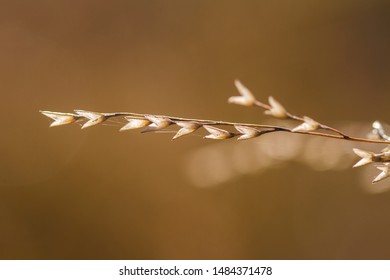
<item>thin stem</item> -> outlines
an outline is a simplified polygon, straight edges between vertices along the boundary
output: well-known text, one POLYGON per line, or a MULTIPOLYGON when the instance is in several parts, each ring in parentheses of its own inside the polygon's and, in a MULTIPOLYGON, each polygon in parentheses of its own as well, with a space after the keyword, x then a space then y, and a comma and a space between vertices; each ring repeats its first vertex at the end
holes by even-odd
POLYGON ((257 100, 255 100, 254 105, 255 106, 260 107, 267 110, 271 109, 271 106, 268 105, 261 102, 257 100))
MULTIPOLYGON (((310 131, 297 131, 293 132, 290 128, 279 126, 271 125, 255 124, 241 123, 222 121, 208 120, 188 118, 177 117, 162 115, 152 115, 160 118, 166 118, 172 120, 173 122, 180 121, 194 122, 203 125, 207 125, 228 126, 232 127, 237 126, 243 126, 262 129, 264 128, 272 130, 264 131, 267 133, 275 132, 279 131, 293 133, 309 135, 330 138, 349 141, 358 142, 380 144, 390 144, 390 142, 385 140, 366 139, 364 138, 352 137, 333 128, 320 124, 322 129, 332 131, 337 133, 340 135, 336 135, 318 132, 310 131)), ((115 113, 104 113, 105 116, 115 117, 122 116, 124 117, 127 116, 144 119, 147 114, 134 113, 130 112, 117 112, 115 113)), ((302 121, 304 121, 303 118, 291 115, 291 119, 302 121)))

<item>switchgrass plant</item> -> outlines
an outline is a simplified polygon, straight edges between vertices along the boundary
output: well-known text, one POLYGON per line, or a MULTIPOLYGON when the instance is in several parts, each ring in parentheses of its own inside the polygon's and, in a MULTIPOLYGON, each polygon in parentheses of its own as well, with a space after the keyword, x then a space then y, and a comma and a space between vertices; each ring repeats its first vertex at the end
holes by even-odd
POLYGON ((381 172, 374 178, 373 183, 386 179, 390 176, 390 136, 387 135, 379 121, 374 121, 369 137, 365 138, 354 137, 342 131, 313 119, 307 116, 300 116, 293 114, 284 106, 271 95, 268 99, 268 104, 258 101, 248 88, 243 85, 240 81, 236 80, 235 85, 238 91, 239 95, 230 97, 227 102, 234 104, 249 107, 256 107, 263 110, 265 114, 277 119, 288 120, 292 120, 298 123, 295 127, 290 127, 278 125, 256 124, 241 123, 176 117, 171 116, 126 112, 104 113, 81 110, 74 110, 74 113, 66 113, 47 111, 39 111, 44 115, 52 119, 51 127, 64 125, 74 123, 81 123, 83 129, 118 119, 126 123, 119 129, 122 131, 137 129, 142 129, 142 132, 152 132, 163 131, 169 127, 176 127, 176 133, 171 140, 174 140, 189 135, 200 129, 204 129, 207 133, 203 138, 218 140, 223 140, 234 138, 240 141, 260 137, 261 135, 279 132, 312 136, 331 138, 341 141, 347 141, 387 145, 379 152, 367 151, 355 148, 352 150, 361 159, 352 167, 358 167, 370 164, 374 164, 381 172))

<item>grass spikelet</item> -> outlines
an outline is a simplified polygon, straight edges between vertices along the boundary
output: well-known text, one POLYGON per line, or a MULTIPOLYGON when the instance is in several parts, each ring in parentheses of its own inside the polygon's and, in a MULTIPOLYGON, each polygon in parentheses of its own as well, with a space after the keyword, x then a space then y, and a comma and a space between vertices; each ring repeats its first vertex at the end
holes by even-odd
POLYGON ((227 102, 239 105, 257 107, 265 110, 264 113, 275 118, 282 119, 286 119, 299 122, 299 124, 293 128, 277 125, 239 123, 223 121, 205 120, 194 118, 186 118, 148 114, 142 114, 130 112, 103 113, 81 110, 74 110, 75 113, 66 113, 46 111, 39 112, 53 120, 51 127, 64 125, 73 123, 80 120, 87 120, 82 126, 82 129, 105 122, 109 118, 121 118, 128 122, 119 130, 122 131, 143 128, 142 132, 152 132, 161 130, 175 124, 180 128, 172 139, 175 140, 184 136, 192 133, 203 126, 209 134, 203 137, 209 139, 223 140, 238 136, 237 140, 245 140, 254 138, 266 133, 280 132, 304 134, 305 135, 336 139, 337 140, 388 145, 380 153, 376 153, 359 149, 353 149, 354 153, 358 155, 361 159, 352 167, 357 167, 373 163, 381 163, 376 167, 382 171, 374 180, 374 183, 389 177, 390 151, 390 138, 385 132, 380 122, 376 121, 373 123, 371 133, 375 139, 371 138, 360 138, 351 136, 335 128, 314 120, 306 115, 302 117, 291 113, 272 96, 268 97, 268 104, 263 103, 256 99, 252 92, 237 79, 234 83, 240 95, 230 97, 227 102), (230 132, 220 127, 235 129, 237 133, 230 132))

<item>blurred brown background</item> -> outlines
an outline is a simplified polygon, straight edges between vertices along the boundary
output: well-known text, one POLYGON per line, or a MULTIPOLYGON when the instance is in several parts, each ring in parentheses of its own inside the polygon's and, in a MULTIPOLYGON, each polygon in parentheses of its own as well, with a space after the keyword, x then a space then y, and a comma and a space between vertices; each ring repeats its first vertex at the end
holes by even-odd
MULTIPOLYGON (((118 133, 118 127, 98 126, 81 131, 77 125, 48 128, 49 120, 37 112, 41 110, 69 112, 75 109, 109 112, 125 111, 250 122, 268 122, 267 118, 256 110, 226 104, 227 97, 237 94, 232 81, 238 77, 262 100, 273 94, 290 110, 332 124, 342 121, 368 123, 376 119, 389 122, 390 64, 390 2, 345 0, 325 1, 123 1, 0 1, 0 70, 2 131, 0 141, 0 259, 11 259, 386 259, 390 258, 390 192, 373 194, 360 187, 359 170, 315 171, 296 162, 286 163, 265 172, 248 174, 209 188, 199 188, 188 178, 185 168, 189 155, 198 149, 216 144, 198 137, 188 137, 174 142, 170 141, 172 134, 141 134, 135 131, 118 133)), ((279 137, 276 133, 254 141, 273 141, 279 137)))

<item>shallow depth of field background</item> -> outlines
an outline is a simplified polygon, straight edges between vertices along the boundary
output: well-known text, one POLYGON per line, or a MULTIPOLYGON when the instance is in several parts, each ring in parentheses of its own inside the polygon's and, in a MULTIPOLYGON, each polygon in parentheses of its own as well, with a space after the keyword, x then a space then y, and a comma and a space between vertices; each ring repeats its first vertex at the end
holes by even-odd
MULTIPOLYGON (((227 97, 237 94, 232 81, 237 77, 254 92, 258 99, 265 101, 268 95, 276 96, 291 112, 307 115, 329 124, 363 123, 368 125, 361 131, 354 131, 354 135, 365 136, 371 122, 377 119, 390 122, 389 102, 390 86, 390 8, 389 1, 357 1, 353 0, 305 1, 89 1, 0 1, 0 112, 2 123, 0 143, 0 259, 390 259, 390 192, 375 192, 376 186, 362 187, 361 180, 373 180, 361 176, 362 170, 351 169, 320 171, 295 161, 284 162, 264 171, 236 176, 217 185, 200 187, 187 175, 191 155, 206 147, 233 147, 234 140, 218 143, 200 138, 204 131, 197 132, 198 137, 188 137, 172 142, 172 134, 141 134, 137 131, 118 133, 119 127, 99 126, 81 130, 78 125, 49 128, 50 120, 39 114, 39 110, 70 112, 75 109, 109 112, 128 111, 246 122, 272 122, 261 111, 227 104, 227 97)), ((255 143, 278 141, 283 134, 275 134, 236 144, 242 147, 255 143)), ((319 144, 317 150, 324 157, 332 157, 332 149, 324 151, 319 144)), ((356 159, 348 145, 351 163, 356 159)))

